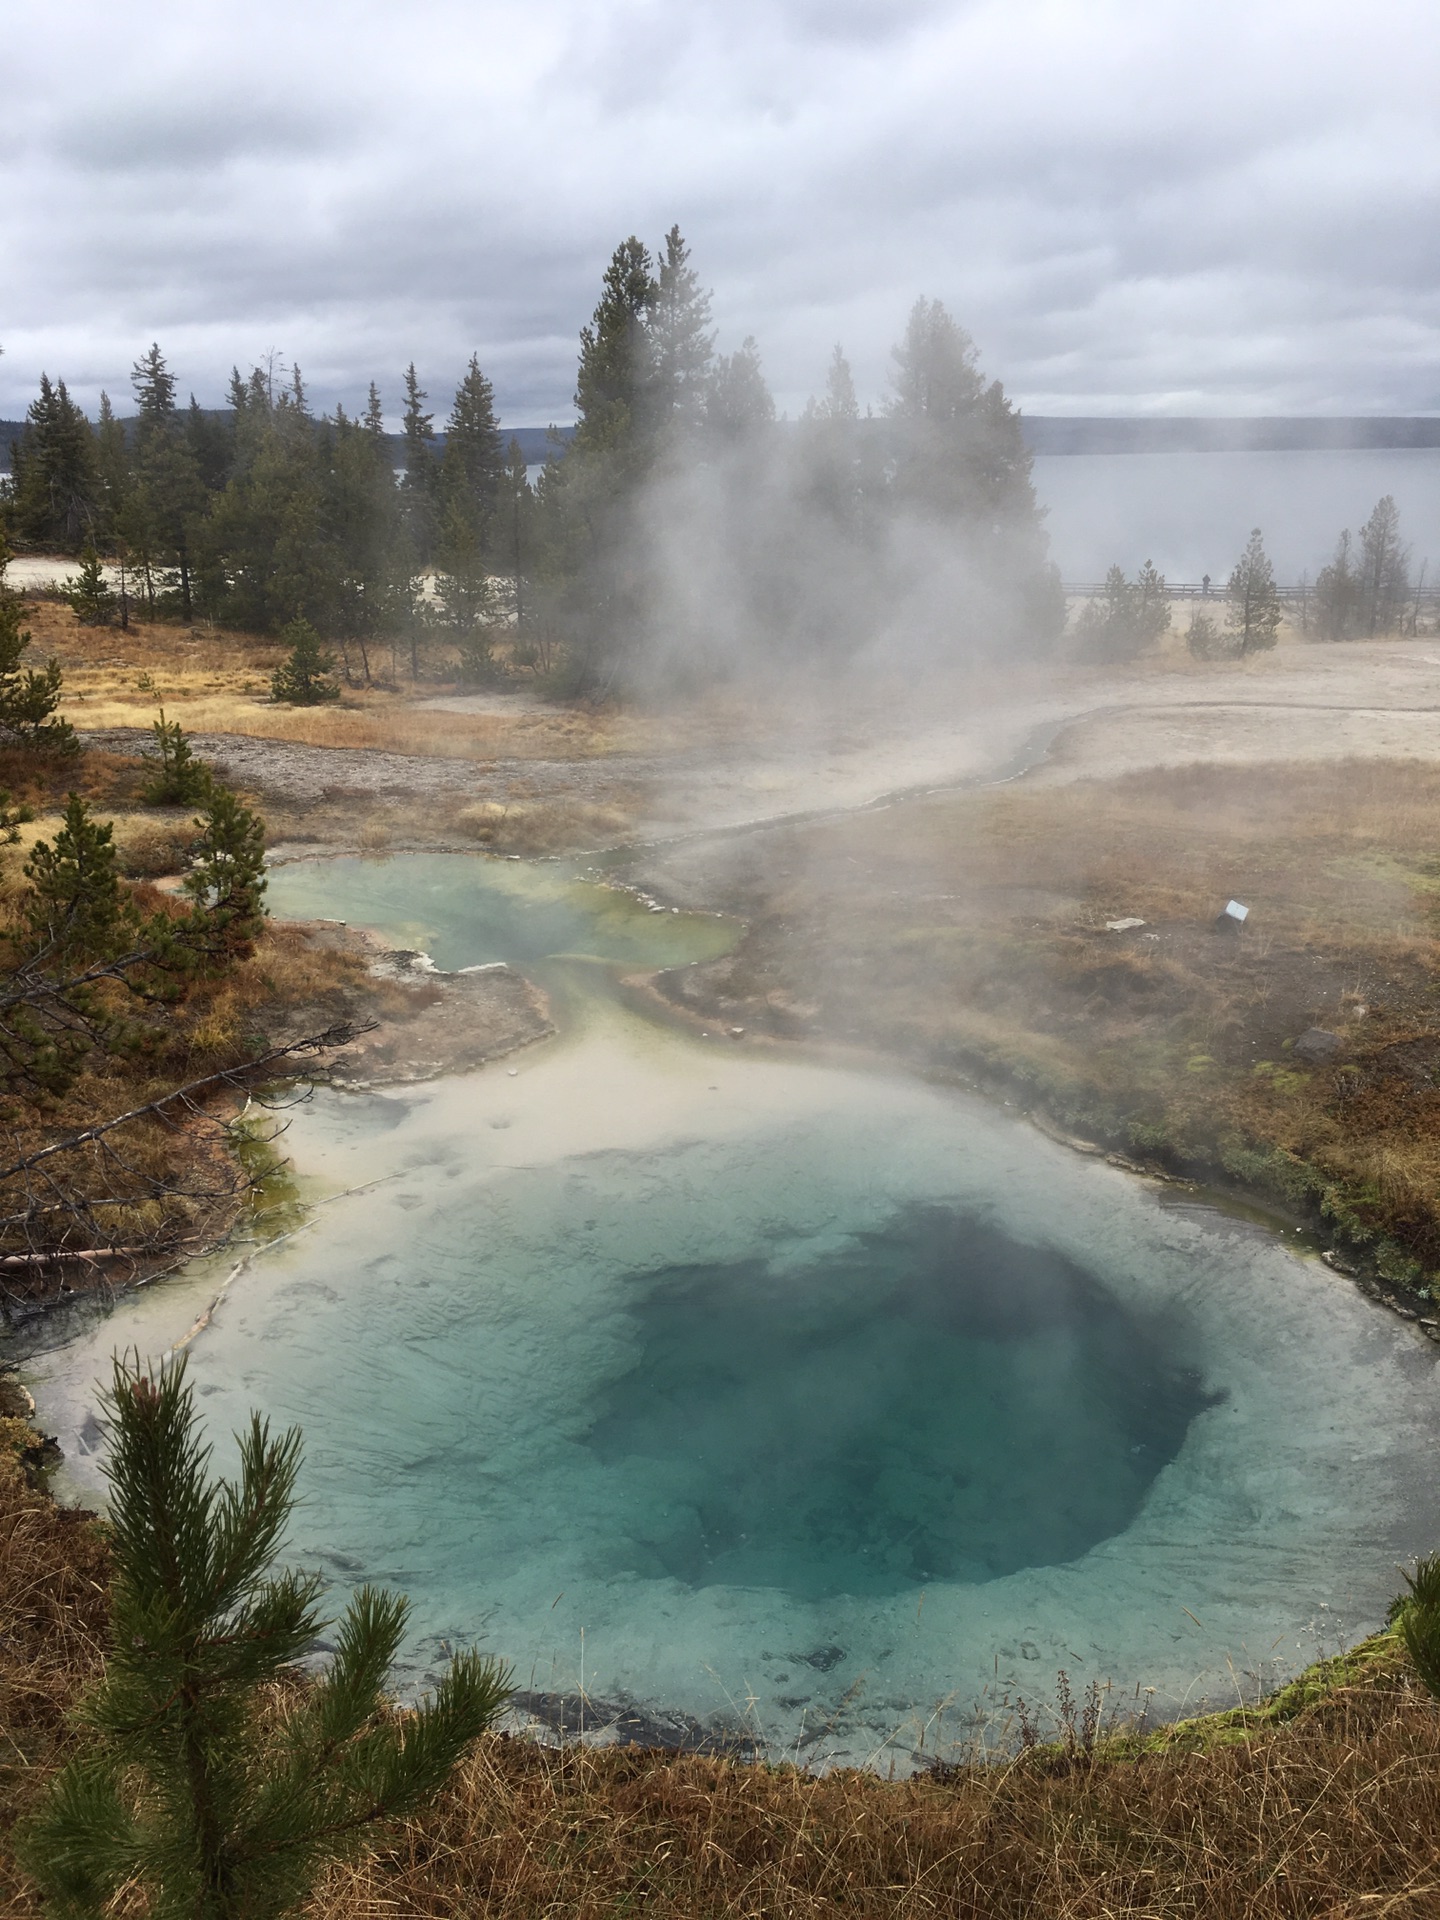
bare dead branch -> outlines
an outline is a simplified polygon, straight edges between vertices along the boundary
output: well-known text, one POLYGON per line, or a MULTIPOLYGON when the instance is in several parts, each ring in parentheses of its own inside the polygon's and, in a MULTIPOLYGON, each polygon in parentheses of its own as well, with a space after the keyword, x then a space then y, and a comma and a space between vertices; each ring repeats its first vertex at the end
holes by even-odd
POLYGON ((26 1173, 57 1155, 70 1152, 136 1120, 152 1116, 170 1124, 166 1110, 179 1102, 193 1113, 197 1097, 216 1092, 223 1088, 242 1089, 286 1061, 343 1047, 374 1027, 374 1022, 358 1024, 343 1020, 322 1032, 276 1048, 234 1068, 223 1069, 176 1088, 153 1100, 47 1145, 0 1170, 0 1183, 26 1173))

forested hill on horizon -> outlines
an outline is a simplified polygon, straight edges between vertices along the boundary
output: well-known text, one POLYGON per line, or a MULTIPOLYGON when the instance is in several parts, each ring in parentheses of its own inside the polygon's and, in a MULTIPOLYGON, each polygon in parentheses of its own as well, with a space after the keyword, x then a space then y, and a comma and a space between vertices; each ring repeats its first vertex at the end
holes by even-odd
MULTIPOLYGON (((1021 435, 1030 453, 1045 455, 1115 453, 1332 451, 1440 448, 1440 415, 1404 416, 1082 416, 1030 415, 1019 413, 1021 435)), ((539 465, 551 450, 556 436, 567 445, 575 429, 540 425, 501 428, 506 442, 517 440, 526 464, 539 465)), ((0 420, 0 455, 8 468, 11 445, 23 434, 24 420, 0 420)), ((404 435, 385 436, 398 463, 403 459, 404 435)), ((207 416, 224 417, 226 409, 204 409, 207 416)), ((444 433, 435 435, 436 446, 443 447, 444 433)))

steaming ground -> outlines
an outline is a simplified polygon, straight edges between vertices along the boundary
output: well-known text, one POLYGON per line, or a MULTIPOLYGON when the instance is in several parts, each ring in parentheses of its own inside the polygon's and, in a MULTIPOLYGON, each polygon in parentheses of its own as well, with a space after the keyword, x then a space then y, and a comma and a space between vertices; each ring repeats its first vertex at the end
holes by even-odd
MULTIPOLYGON (((708 1023, 714 987, 691 1036, 614 1030, 611 1013, 535 1055, 362 1110, 332 1098, 298 1121, 290 1144, 327 1186, 362 1190, 235 1293, 196 1347, 196 1364, 224 1422, 252 1399, 311 1428, 315 1526, 303 1542, 337 1572, 389 1574, 417 1598, 421 1662, 474 1631, 523 1662, 531 1690, 753 1722, 775 1752, 794 1750, 820 1725, 823 1755, 909 1764, 921 1717, 948 1695, 961 1718, 1058 1665, 1150 1687, 1170 1709, 1272 1676, 1376 1622, 1400 1556, 1430 1541, 1434 1346, 1274 1240, 1057 1148, 987 1106, 904 1079, 767 1053, 748 1012, 708 1023), (1184 1312, 1175 1347, 1215 1395, 1134 1525, 1074 1561, 985 1583, 929 1582, 888 1600, 814 1600, 636 1569, 666 1505, 641 1483, 612 1483, 576 1425, 603 1430, 633 1357, 625 1290, 684 1249, 740 1267, 771 1258, 779 1233, 865 1235, 898 1206, 986 1203, 998 1226, 1069 1252, 1143 1307, 1184 1312), (526 1472, 495 1473, 492 1458, 535 1444, 526 1472), (633 1560, 616 1566, 610 1544, 634 1538, 633 1560)), ((996 946, 1001 894, 1025 941, 1002 954, 1002 988, 1022 986, 1047 914, 1075 947, 1078 865, 1026 890, 1023 855, 949 893, 939 862, 970 830, 953 798, 855 812, 888 795, 1027 775, 1008 791, 1047 804, 1046 841, 1110 778, 1159 768, 1131 808, 1131 836, 1169 796, 1167 862, 1204 840, 1218 803, 1190 762, 1252 763, 1270 780, 1238 794, 1242 817, 1270 818, 1276 777, 1321 780, 1345 834, 1361 766, 1436 759, 1439 665, 1413 644, 1287 648, 1242 668, 1163 663, 1134 674, 875 686, 645 719, 645 750, 504 765, 397 753, 380 758, 251 737, 229 745, 246 776, 329 851, 400 803, 444 826, 439 800, 536 806, 622 800, 632 839, 690 838, 632 855, 635 874, 680 903, 716 907, 724 890, 754 896, 763 910, 735 961, 789 968, 779 1006, 803 1029, 805 980, 821 969, 832 1011, 813 1037, 876 1042, 894 1058, 994 1038, 999 1011, 1053 1052, 1072 1039, 1069 1003, 1013 1008, 949 989, 956 954, 996 946)), ((1223 993, 1204 1072, 1161 1059, 1165 1081, 1278 1089, 1253 1075, 1260 1043, 1234 1026, 1248 953, 1215 946, 1208 871, 1131 943, 1096 925, 1073 972, 1075 1030, 1092 1056, 1098 1000, 1105 1056, 1120 1076, 1150 1062, 1175 1010, 1154 1004, 1154 982, 1223 993)), ((126 1337, 167 1343, 209 1283, 197 1272, 181 1294, 126 1305, 126 1337)), ((1379 928, 1388 981, 1404 879, 1371 871, 1343 880, 1379 928)), ((1333 991, 1339 1023, 1354 975, 1263 983, 1271 1023, 1308 1024, 1306 993, 1333 991)), ((87 1427, 88 1379, 115 1329, 66 1363, 72 1455, 87 1427)), ((354 921, 406 868, 351 863, 354 897, 321 908, 354 921)), ((556 869, 480 863, 529 887, 556 869)), ((722 992, 751 993, 760 1017, 776 998, 729 975, 722 992)), ((313 913, 322 874, 286 882, 313 913)), ((1418 937, 1407 936, 1404 979, 1426 973, 1418 937)))
MULTIPOLYGON (((491 833, 454 817, 468 806, 497 809, 496 844, 549 851, 558 843, 505 839, 504 814, 530 821, 547 808, 560 810, 559 839, 573 846, 655 839, 801 814, 864 807, 895 793, 1007 777, 1029 766, 1029 778, 1056 782, 1208 760, 1234 764, 1362 758, 1440 759, 1440 650, 1434 642, 1376 642, 1331 647, 1293 642, 1243 665, 1201 668, 1174 656, 1125 673, 1029 668, 1013 676, 853 680, 829 686, 807 680, 681 712, 648 714, 633 726, 643 750, 483 759, 307 745, 262 736, 197 732, 194 744, 223 774, 269 803, 280 837, 327 848, 357 846, 362 822, 378 823, 393 845, 471 844, 491 833)), ((527 695, 491 693, 431 698, 420 710, 496 719, 534 712, 527 695)), ((110 728, 87 736, 94 744, 131 751, 145 737, 140 729, 110 728)))

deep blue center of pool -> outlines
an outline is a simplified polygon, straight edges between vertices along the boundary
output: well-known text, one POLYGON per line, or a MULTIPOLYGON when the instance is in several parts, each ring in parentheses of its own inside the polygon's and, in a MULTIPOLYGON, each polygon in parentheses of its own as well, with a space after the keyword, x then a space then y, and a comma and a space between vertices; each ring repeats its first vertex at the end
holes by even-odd
POLYGON ((643 1277, 632 1313, 641 1348, 636 1366, 613 1384, 585 1442, 602 1462, 648 1488, 621 1559, 636 1574, 667 1574, 691 1585, 776 1586, 802 1597, 890 1591, 931 1581, 987 1581, 1027 1567, 1071 1561, 1130 1524, 1158 1472, 1176 1455, 1192 1418, 1208 1403, 1197 1378, 1168 1357, 1161 1331, 1124 1309, 1080 1267, 943 1208, 917 1208, 822 1263, 776 1270, 761 1262, 676 1267, 643 1277))

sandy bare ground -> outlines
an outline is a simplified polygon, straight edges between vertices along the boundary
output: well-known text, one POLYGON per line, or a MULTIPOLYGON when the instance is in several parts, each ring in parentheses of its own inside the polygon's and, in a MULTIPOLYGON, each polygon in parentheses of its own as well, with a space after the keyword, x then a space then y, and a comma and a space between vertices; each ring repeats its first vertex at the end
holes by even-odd
MULTIPOLYGON (((479 761, 385 751, 319 747, 246 736, 199 733, 194 745, 228 780, 294 806, 354 799, 357 816, 372 805, 435 800, 437 829, 445 812, 476 801, 575 800, 617 807, 632 824, 626 837, 655 840, 803 814, 860 808, 899 794, 1019 775, 1051 783, 1205 760, 1237 764, 1364 757, 1440 759, 1440 655, 1433 640, 1328 645, 1292 643, 1247 663, 1202 667, 1172 658, 1121 674, 1071 669, 937 683, 798 687, 757 707, 751 729, 730 710, 710 735, 690 712, 667 742, 664 724, 648 729, 657 750, 596 757, 479 761)), ((92 744, 131 751, 147 741, 141 730, 115 729, 87 735, 92 744)), ((480 695, 488 711, 528 704, 526 695, 480 695)), ((466 695, 426 703, 455 711, 466 695)))
MULTIPOLYGON (((227 780, 245 788, 297 804, 326 799, 411 800, 431 795, 462 801, 506 798, 538 789, 557 796, 572 795, 600 801, 638 781, 655 781, 663 771, 663 761, 630 755, 571 759, 474 761, 380 750, 320 747, 247 735, 196 733, 189 736, 194 749, 227 780)), ((130 753, 151 747, 149 729, 117 728, 85 732, 88 746, 130 753)))

